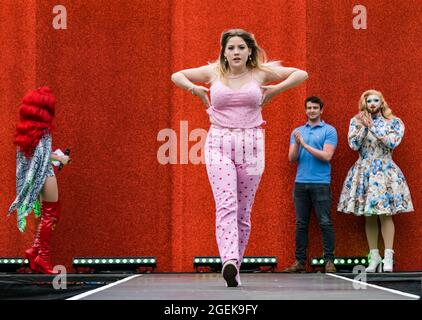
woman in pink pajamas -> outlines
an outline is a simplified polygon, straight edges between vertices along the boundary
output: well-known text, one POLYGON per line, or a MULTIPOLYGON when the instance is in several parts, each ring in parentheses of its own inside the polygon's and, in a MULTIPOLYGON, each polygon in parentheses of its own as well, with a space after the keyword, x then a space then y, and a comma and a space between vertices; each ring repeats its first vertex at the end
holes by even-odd
POLYGON ((253 35, 241 29, 231 29, 222 33, 220 42, 221 46, 219 57, 215 62, 201 67, 183 70, 172 74, 172 81, 179 87, 187 90, 201 99, 207 108, 211 124, 205 144, 205 159, 208 176, 213 191, 216 208, 216 235, 219 252, 223 264, 222 273, 228 287, 240 286, 239 269, 248 241, 251 229, 250 216, 254 199, 264 168, 264 131, 261 126, 265 124, 261 113, 262 107, 276 95, 298 85, 307 79, 307 73, 296 68, 284 67, 277 62, 267 62, 265 53, 258 45, 253 35), (211 84, 209 89, 194 83, 202 83, 211 84), (275 81, 279 83, 272 85, 263 85, 275 81))

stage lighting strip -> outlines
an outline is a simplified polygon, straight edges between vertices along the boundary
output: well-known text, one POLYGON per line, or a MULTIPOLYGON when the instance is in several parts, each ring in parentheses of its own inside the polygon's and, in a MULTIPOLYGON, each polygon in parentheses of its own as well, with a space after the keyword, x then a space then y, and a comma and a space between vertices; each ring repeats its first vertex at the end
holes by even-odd
POLYGON ((141 264, 139 263, 148 264, 155 264, 157 259, 153 258, 75 258, 72 263, 77 265, 79 264, 88 265, 90 264, 97 265, 101 263, 102 264, 141 264))
MULTIPOLYGON (((335 258, 334 260, 334 264, 337 265, 350 265, 365 264, 369 261, 365 258, 349 258, 345 257, 347 258, 335 258)), ((321 258, 313 258, 311 261, 311 265, 323 265, 325 264, 325 260, 321 258)))
MULTIPOLYGON (((276 258, 272 257, 247 257, 249 258, 244 258, 242 263, 256 263, 260 264, 265 263, 275 263, 277 262, 276 258)), ((206 263, 221 263, 221 259, 219 258, 201 257, 197 257, 193 259, 195 264, 206 263)))
POLYGON ((0 259, 0 264, 20 264, 24 263, 27 264, 29 263, 28 259, 14 258, 3 258, 5 259, 0 259))

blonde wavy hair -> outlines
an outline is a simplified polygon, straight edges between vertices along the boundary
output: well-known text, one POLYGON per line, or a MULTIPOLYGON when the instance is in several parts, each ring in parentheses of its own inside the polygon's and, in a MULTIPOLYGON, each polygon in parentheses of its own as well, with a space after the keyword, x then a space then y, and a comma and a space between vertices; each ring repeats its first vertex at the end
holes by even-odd
POLYGON ((364 113, 369 119, 369 114, 366 101, 368 96, 371 95, 378 95, 381 99, 381 113, 384 118, 388 119, 392 119, 395 117, 392 112, 392 111, 388 105, 382 93, 376 90, 372 89, 365 91, 361 96, 359 102, 359 111, 364 112, 364 113))
POLYGON ((215 61, 210 63, 215 66, 218 73, 221 78, 228 74, 229 70, 229 63, 225 58, 224 54, 228 41, 233 37, 238 37, 242 38, 245 42, 248 48, 251 49, 250 59, 248 58, 246 65, 248 69, 254 69, 256 68, 263 71, 268 71, 277 74, 271 67, 276 66, 281 66, 281 63, 278 61, 268 61, 267 56, 265 52, 257 43, 253 34, 242 29, 230 29, 225 31, 221 34, 220 45, 220 49, 219 58, 215 61))

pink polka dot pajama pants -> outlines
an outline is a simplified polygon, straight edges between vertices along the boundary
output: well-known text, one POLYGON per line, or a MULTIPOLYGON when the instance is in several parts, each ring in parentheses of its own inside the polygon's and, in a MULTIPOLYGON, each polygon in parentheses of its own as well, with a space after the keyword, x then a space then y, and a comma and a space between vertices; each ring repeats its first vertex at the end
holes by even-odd
POLYGON ((220 256, 223 264, 229 260, 236 260, 239 269, 249 239, 251 228, 250 220, 252 207, 257 189, 259 185, 264 168, 264 130, 260 128, 244 129, 233 129, 217 127, 213 125, 210 129, 205 144, 205 155, 207 172, 214 196, 216 207, 216 237, 220 256))

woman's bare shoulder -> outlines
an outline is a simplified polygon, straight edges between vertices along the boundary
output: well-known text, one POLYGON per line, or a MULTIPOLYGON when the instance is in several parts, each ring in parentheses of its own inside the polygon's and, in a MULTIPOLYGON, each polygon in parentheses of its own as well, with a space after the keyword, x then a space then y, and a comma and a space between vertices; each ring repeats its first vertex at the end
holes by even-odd
POLYGON ((211 79, 206 83, 212 84, 215 80, 219 78, 219 71, 217 63, 211 63, 205 66, 204 67, 209 75, 209 79, 211 79))
POLYGON ((274 77, 280 69, 284 68, 283 67, 279 61, 267 61, 269 62, 262 63, 261 68, 256 68, 254 69, 256 73, 256 79, 262 83, 263 84, 267 83, 265 82, 270 82, 274 80, 274 77))
POLYGON ((252 71, 254 79, 261 84, 263 84, 265 83, 266 75, 266 71, 256 68, 255 67, 252 71))

